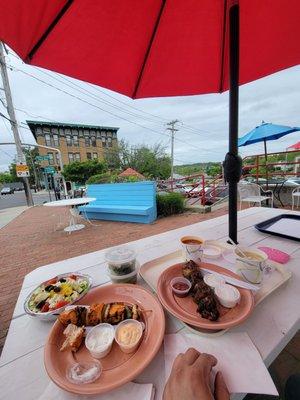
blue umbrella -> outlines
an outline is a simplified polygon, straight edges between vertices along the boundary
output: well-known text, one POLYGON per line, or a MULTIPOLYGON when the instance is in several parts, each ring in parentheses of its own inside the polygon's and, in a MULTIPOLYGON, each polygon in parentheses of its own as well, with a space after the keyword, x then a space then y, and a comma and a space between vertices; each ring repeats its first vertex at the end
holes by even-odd
POLYGON ((286 135, 296 131, 300 131, 300 127, 293 127, 281 125, 277 125, 270 123, 266 123, 262 120, 262 125, 258 126, 242 137, 238 139, 238 147, 245 146, 263 141, 264 143, 265 158, 267 162, 267 147, 266 142, 270 140, 276 140, 286 135))

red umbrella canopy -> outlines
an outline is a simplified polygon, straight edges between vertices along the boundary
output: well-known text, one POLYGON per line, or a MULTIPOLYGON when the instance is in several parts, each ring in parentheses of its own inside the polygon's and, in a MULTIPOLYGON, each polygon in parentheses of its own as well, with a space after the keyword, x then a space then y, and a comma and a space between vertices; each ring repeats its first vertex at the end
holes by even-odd
POLYGON ((295 144, 288 147, 288 149, 295 150, 300 150, 300 141, 295 144))
POLYGON ((299 24, 300 0, 141 0, 8 0, 0 0, 1 16, 0 39, 14 49, 25 62, 55 71, 117 91, 133 98, 186 95, 220 92, 228 89, 228 13, 230 6, 238 2, 240 6, 240 70, 239 83, 243 84, 283 69, 300 63, 300 41, 295 29, 299 24))

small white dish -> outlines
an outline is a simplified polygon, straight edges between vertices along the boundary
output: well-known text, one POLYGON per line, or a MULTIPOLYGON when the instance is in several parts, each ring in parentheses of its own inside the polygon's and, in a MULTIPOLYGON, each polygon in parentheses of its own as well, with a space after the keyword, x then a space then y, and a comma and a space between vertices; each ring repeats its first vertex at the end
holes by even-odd
POLYGON ((222 255, 222 251, 220 247, 214 245, 208 244, 205 243, 203 249, 203 257, 207 259, 217 259, 222 255))
POLYGON ((222 305, 227 308, 232 308, 236 306, 240 300, 241 295, 240 294, 239 290, 234 286, 227 284, 223 284, 215 288, 215 294, 221 304, 222 305))
POLYGON ((203 278, 204 282, 213 289, 214 289, 218 286, 226 284, 225 283, 225 279, 221 277, 218 275, 212 273, 210 274, 206 274, 203 278))
POLYGON ((90 330, 87 334, 85 340, 85 346, 89 351, 93 358, 99 359, 103 358, 108 355, 111 350, 114 339, 115 331, 113 326, 109 324, 105 323, 100 323, 102 324, 97 325, 90 330), (101 339, 103 342, 101 344, 101 339), (102 334, 102 340, 101 338, 102 334))

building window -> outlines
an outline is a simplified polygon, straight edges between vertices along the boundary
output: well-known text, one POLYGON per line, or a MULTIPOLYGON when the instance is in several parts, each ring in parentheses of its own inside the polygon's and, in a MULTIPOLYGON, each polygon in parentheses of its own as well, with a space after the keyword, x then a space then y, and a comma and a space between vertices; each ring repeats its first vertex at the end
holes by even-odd
POLYGON ((52 152, 50 153, 51 152, 47 153, 49 158, 48 163, 49 161, 49 165, 53 165, 54 163, 54 157, 52 152))
POLYGON ((68 153, 69 163, 75 162, 74 161, 74 154, 72 153, 68 153))
POLYGON ((45 134, 45 142, 47 146, 51 146, 52 145, 51 141, 51 137, 50 134, 45 134))
POLYGON ((93 159, 98 159, 98 155, 95 151, 93 154, 93 159))
POLYGON ((104 137, 102 137, 102 147, 107 147, 106 144, 106 138, 104 137))
POLYGON ((76 135, 74 136, 73 137, 73 145, 77 147, 79 146, 78 136, 76 135))
POLYGON ((112 138, 110 137, 108 137, 107 142, 108 147, 112 147, 112 138))
POLYGON ((53 134, 53 142, 55 147, 59 147, 59 136, 57 134, 53 134))
POLYGON ((75 153, 75 161, 80 162, 81 160, 81 158, 80 153, 75 153))
POLYGON ((70 135, 66 135, 66 138, 67 146, 72 146, 72 140, 70 135))
POLYGON ((91 137, 91 142, 93 147, 96 147, 96 137, 91 137))
POLYGON ((57 164, 59 165, 60 164, 59 155, 56 151, 55 155, 56 163, 57 164))
POLYGON ((92 157, 91 153, 89 152, 86 153, 87 159, 91 159, 92 157))
POLYGON ((85 137, 85 145, 86 147, 90 147, 91 145, 91 141, 89 137, 85 137))

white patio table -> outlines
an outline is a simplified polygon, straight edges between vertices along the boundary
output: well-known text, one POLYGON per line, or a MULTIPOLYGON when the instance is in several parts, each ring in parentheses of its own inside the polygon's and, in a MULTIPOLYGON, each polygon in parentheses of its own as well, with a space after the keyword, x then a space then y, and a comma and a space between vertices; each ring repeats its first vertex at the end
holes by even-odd
MULTIPOLYGON (((0 399, 13 400, 20 398, 24 400, 36 400, 43 393, 50 381, 43 366, 43 347, 52 324, 39 321, 24 315, 23 304, 24 300, 30 291, 41 282, 58 274, 71 271, 82 271, 91 275, 96 286, 106 284, 109 280, 106 274, 104 257, 105 249, 41 267, 33 271, 25 277, 18 299, 0 361, 0 399)), ((238 212, 239 227, 239 242, 245 245, 268 246, 281 249, 290 254, 291 258, 287 266, 292 272, 292 279, 257 306, 250 318, 240 326, 225 334, 230 336, 232 332, 240 331, 247 332, 259 351, 266 365, 269 366, 295 334, 300 326, 300 298, 299 294, 300 280, 300 246, 298 242, 279 238, 261 233, 254 228, 254 224, 282 213, 282 210, 257 207, 238 212)), ((138 251, 140 264, 164 255, 179 249, 179 238, 185 234, 198 235, 207 239, 226 240, 228 227, 226 215, 217 218, 205 221, 132 242, 131 244, 138 251)), ((135 381, 143 383, 153 383, 156 388, 156 400, 160 400, 164 384, 164 362, 162 348, 157 356, 146 369, 135 381)), ((167 333, 173 333, 184 329, 182 324, 173 317, 167 317, 167 333)), ((231 397, 235 399, 242 399, 245 395, 239 394, 231 397)), ((70 399, 70 395, 65 394, 66 398, 70 399)))
POLYGON ((84 205, 96 200, 96 198, 84 197, 80 198, 66 199, 49 202, 44 204, 44 206, 51 207, 60 207, 65 206, 69 208, 70 215, 70 219, 69 226, 65 227, 64 231, 71 233, 71 232, 83 229, 86 226, 83 224, 75 224, 75 219, 78 215, 77 210, 75 207, 80 205, 84 205))

